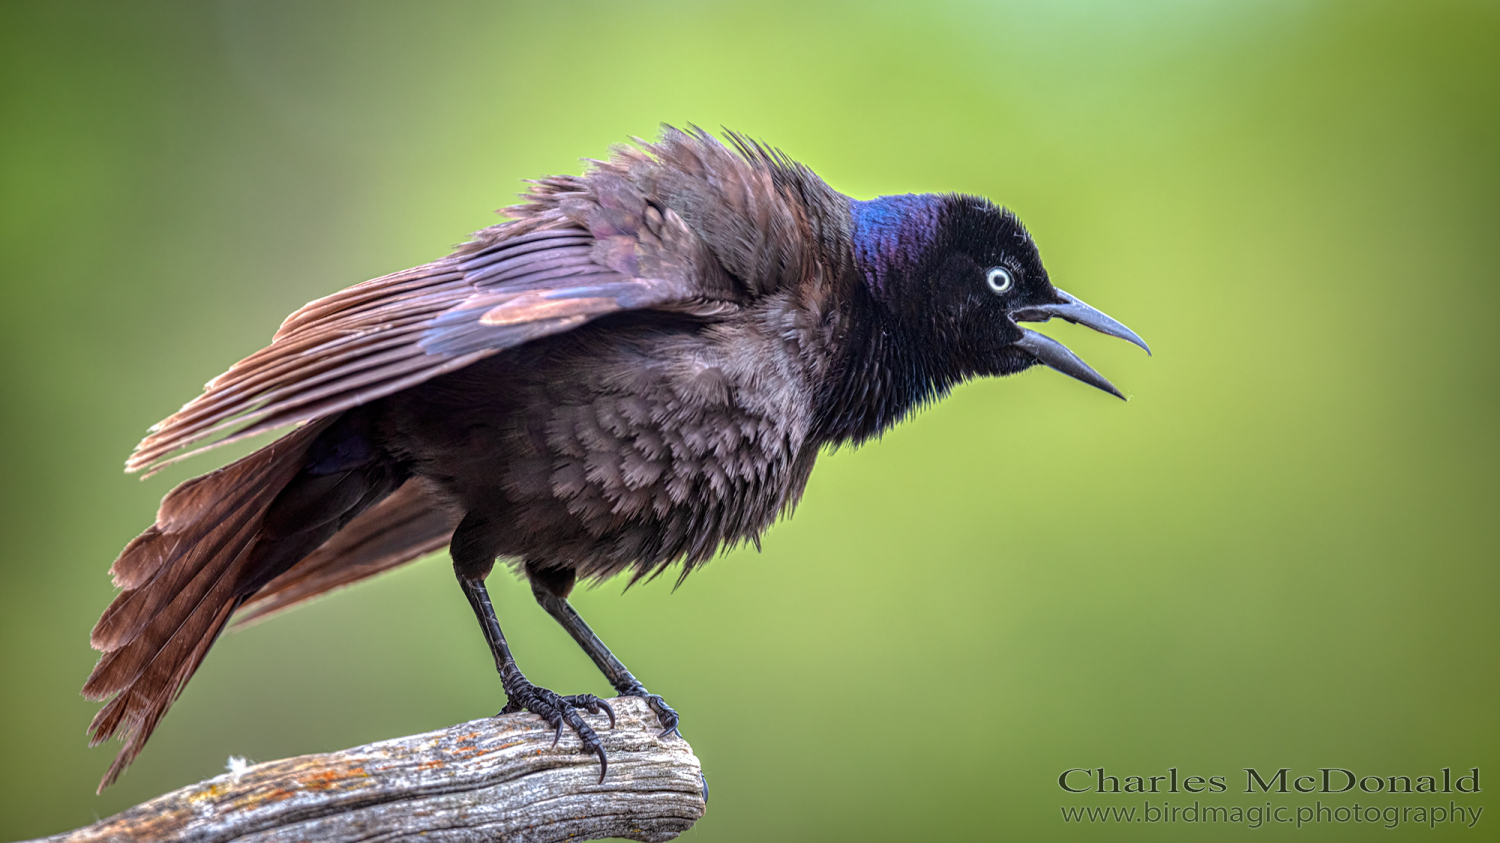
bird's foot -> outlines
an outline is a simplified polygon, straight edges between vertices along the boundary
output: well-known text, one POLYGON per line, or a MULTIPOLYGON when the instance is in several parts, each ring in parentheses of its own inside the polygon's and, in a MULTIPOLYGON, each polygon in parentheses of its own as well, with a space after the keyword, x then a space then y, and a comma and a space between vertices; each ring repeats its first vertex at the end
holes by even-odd
POLYGON ((579 735, 584 753, 597 755, 601 763, 600 783, 604 780, 607 769, 607 758, 601 742, 596 733, 582 718, 580 710, 596 715, 602 713, 609 717, 610 727, 614 728, 616 720, 612 707, 605 701, 591 694, 563 696, 545 688, 538 687, 524 679, 506 689, 508 698, 507 704, 497 715, 528 711, 541 716, 555 731, 553 747, 559 742, 565 724, 579 735))
POLYGON ((676 711, 668 705, 661 696, 649 693, 644 687, 637 684, 631 688, 621 691, 621 696, 632 696, 644 699, 647 704, 656 714, 662 729, 657 737, 664 737, 674 734, 681 738, 679 728, 679 717, 676 711))

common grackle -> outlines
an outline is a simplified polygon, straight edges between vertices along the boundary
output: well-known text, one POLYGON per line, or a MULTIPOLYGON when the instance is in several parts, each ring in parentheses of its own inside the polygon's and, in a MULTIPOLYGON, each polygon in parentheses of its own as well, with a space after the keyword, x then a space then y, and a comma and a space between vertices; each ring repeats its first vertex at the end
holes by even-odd
POLYGON ((624 668, 566 601, 577 578, 650 577, 679 561, 683 576, 725 547, 752 540, 796 504, 823 447, 864 442, 971 377, 1012 374, 1041 363, 1120 397, 1119 392, 1060 343, 1016 324, 1059 318, 1146 346, 1121 324, 1051 285, 1032 239, 1013 214, 979 197, 899 194, 861 202, 842 195, 786 155, 730 132, 727 146, 706 133, 665 128, 659 142, 618 149, 583 174, 537 180, 509 216, 436 262, 353 286, 307 305, 286 319, 270 344, 209 383, 204 393, 153 429, 127 462, 128 470, 152 469, 207 448, 285 426, 297 429, 237 462, 184 483, 165 496, 155 523, 125 548, 110 570, 121 591, 95 626, 91 644, 104 653, 82 690, 88 699, 109 700, 90 725, 94 744, 123 733, 124 745, 99 787, 110 785, 133 759, 231 617, 259 618, 446 546, 491 650, 508 700, 502 712, 532 711, 560 732, 567 725, 607 770, 604 748, 580 712, 614 715, 607 703, 589 694, 562 696, 530 683, 517 668, 484 585, 497 557, 515 561, 541 606, 571 634, 621 695, 645 697, 666 734, 677 730, 678 714, 624 668))

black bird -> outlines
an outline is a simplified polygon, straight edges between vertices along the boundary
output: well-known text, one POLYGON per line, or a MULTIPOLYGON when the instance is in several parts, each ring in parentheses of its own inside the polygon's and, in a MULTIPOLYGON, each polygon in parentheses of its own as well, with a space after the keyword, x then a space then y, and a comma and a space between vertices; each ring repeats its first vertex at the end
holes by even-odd
POLYGON ((100 784, 101 791, 132 761, 230 619, 265 615, 448 546, 456 574, 490 646, 508 702, 501 713, 531 710, 561 732, 565 724, 607 766, 602 745, 580 712, 614 714, 593 695, 562 696, 531 684, 516 666, 484 585, 497 557, 507 558, 527 577, 537 600, 580 644, 619 693, 647 699, 666 734, 677 730, 678 714, 632 676, 567 603, 574 582, 630 572, 633 582, 681 562, 683 576, 723 548, 751 540, 796 505, 822 448, 866 441, 968 378, 1016 373, 1040 363, 1123 398, 1116 389, 1060 343, 1017 324, 1059 318, 1146 346, 1121 324, 1051 285, 1032 239, 1013 214, 977 196, 903 195, 853 201, 778 151, 730 132, 728 147, 704 132, 665 128, 659 142, 619 148, 584 174, 537 180, 509 216, 439 261, 348 288, 304 306, 285 321, 271 343, 208 384, 205 393, 154 428, 127 462, 127 470, 153 469, 209 447, 293 424, 296 430, 235 463, 183 483, 164 498, 155 524, 128 545, 110 569, 120 592, 93 630, 91 644, 104 653, 82 690, 86 698, 109 701, 90 724, 93 744, 123 733, 124 746, 100 784))

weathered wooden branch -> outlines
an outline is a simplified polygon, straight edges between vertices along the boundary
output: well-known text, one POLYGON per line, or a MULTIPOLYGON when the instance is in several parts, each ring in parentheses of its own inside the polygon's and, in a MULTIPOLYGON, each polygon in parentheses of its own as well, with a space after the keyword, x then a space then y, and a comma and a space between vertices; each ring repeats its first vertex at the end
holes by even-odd
POLYGON ((445 841, 507 840, 532 841, 584 840, 617 837, 646 841, 670 840, 694 824, 706 809, 701 768, 688 743, 677 737, 659 738, 656 715, 638 698, 610 699, 619 720, 612 731, 604 717, 588 717, 600 734, 609 759, 608 774, 600 784, 598 758, 580 754, 577 736, 565 729, 559 745, 552 747, 554 732, 536 715, 522 714, 473 721, 436 732, 391 740, 336 752, 257 764, 161 796, 90 826, 46 839, 60 843, 96 843, 100 841, 181 841, 185 843, 402 840, 445 841))

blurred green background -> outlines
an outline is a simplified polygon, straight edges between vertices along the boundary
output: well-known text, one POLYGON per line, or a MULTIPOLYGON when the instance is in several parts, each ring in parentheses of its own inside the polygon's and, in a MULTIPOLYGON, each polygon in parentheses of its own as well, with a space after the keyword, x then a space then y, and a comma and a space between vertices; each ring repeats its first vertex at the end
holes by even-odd
MULTIPOLYGON (((824 457, 796 518, 671 589, 671 577, 622 595, 619 582, 579 593, 575 603, 639 677, 677 706, 714 789, 709 813, 687 839, 1366 839, 1370 825, 1271 828, 1064 824, 1060 806, 1138 805, 1137 797, 1068 796, 1056 784, 1063 769, 1102 766, 1115 775, 1227 775, 1232 789, 1211 804, 1249 806, 1242 768, 1341 766, 1383 776, 1479 766, 1488 788, 1458 802, 1487 810, 1476 829, 1382 831, 1394 839, 1489 838, 1500 780, 1496 504, 1500 293, 1500 9, 1493 2, 1037 2, 1028 3, 818 4, 7 3, 0 7, 0 776, 0 839, 55 833, 220 771, 231 753, 265 761, 437 728, 495 711, 502 692, 446 560, 438 557, 221 640, 128 776, 100 798, 92 790, 116 748, 87 750, 83 730, 96 708, 76 693, 94 660, 87 632, 113 593, 105 569, 175 482, 216 465, 212 456, 142 484, 119 469, 143 431, 268 337, 285 314, 317 295, 440 256, 510 201, 522 178, 581 169, 578 159, 668 122, 731 127, 779 146, 850 195, 953 190, 985 194, 1015 209, 1035 234, 1055 282, 1138 329, 1157 356, 1077 328, 1051 330, 1133 396, 1125 405, 1052 372, 970 384, 869 447, 824 457)), ((590 664, 507 572, 491 581, 502 620, 530 677, 562 691, 608 691, 590 664)), ((1440 804, 1437 799, 1374 797, 1365 804, 1440 804)))

